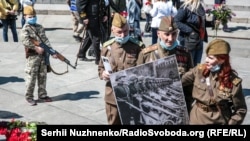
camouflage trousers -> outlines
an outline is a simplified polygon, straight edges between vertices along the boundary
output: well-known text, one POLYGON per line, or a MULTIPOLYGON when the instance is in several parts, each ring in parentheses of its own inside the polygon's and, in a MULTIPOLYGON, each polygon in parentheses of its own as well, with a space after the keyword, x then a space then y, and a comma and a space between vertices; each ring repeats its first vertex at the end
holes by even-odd
POLYGON ((36 83, 37 80, 38 90, 38 97, 42 97, 47 96, 46 86, 47 72, 47 66, 45 65, 45 61, 43 56, 41 55, 32 55, 34 56, 29 56, 26 61, 26 65, 25 69, 26 77, 25 79, 26 83, 25 82, 26 88, 25 95, 26 99, 33 99, 34 97, 34 95, 33 95, 36 83))

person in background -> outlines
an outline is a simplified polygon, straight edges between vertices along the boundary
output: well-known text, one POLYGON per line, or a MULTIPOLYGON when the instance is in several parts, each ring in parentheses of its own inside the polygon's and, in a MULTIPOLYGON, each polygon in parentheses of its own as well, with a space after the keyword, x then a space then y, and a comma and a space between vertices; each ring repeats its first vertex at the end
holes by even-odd
POLYGON ((205 49, 206 54, 205 63, 199 65, 189 71, 182 76, 182 85, 185 86, 189 85, 193 85, 193 89, 192 96, 195 100, 195 103, 192 108, 190 114, 190 124, 199 124, 205 125, 209 124, 224 125, 240 125, 243 121, 246 115, 247 111, 247 107, 245 99, 242 88, 242 79, 238 76, 236 71, 232 67, 230 63, 230 56, 229 54, 231 50, 230 44, 226 41, 222 39, 213 39, 207 46, 206 51, 205 49))
POLYGON ((114 2, 116 8, 119 9, 119 12, 116 10, 112 8, 111 13, 115 13, 118 12, 119 13, 123 11, 126 11, 126 0, 109 0, 110 2, 113 1, 113 4, 114 2))
MULTIPOLYGON (((83 24, 85 24, 86 28, 86 32, 88 35, 90 40, 91 46, 94 50, 95 55, 95 63, 97 66, 100 60, 100 49, 101 41, 104 41, 106 37, 105 36, 107 31, 104 29, 102 24, 106 22, 107 22, 108 18, 107 11, 107 0, 76 0, 76 6, 81 18, 82 21, 83 19, 83 24)), ((90 60, 86 58, 86 51, 85 53, 86 48, 87 48, 91 47, 87 45, 80 49, 78 56, 81 60, 85 61, 89 61, 90 60)))
POLYGON ((158 42, 158 40, 157 31, 161 21, 161 18, 165 16, 175 16, 177 13, 177 9, 173 6, 172 1, 160 0, 155 0, 157 1, 153 4, 153 8, 150 12, 150 13, 152 17, 151 27, 152 31, 152 44, 154 44, 158 42))
POLYGON ((141 0, 126 0, 127 11, 128 15, 127 16, 127 20, 130 26, 130 30, 129 35, 134 37, 135 38, 136 38, 141 41, 142 41, 142 34, 140 26, 141 12, 141 7, 142 3, 141 0))
POLYGON ((181 46, 186 46, 185 43, 185 37, 190 35, 194 33, 192 32, 196 32, 194 28, 198 28, 200 39, 201 39, 199 45, 198 49, 190 50, 193 60, 195 67, 199 62, 200 64, 203 52, 203 41, 207 42, 208 41, 208 37, 206 27, 206 18, 205 11, 203 5, 203 0, 184 0, 184 2, 180 7, 175 17, 174 16, 174 21, 175 21, 180 32, 179 33, 178 39, 180 43, 181 46))
MULTIPOLYGON (((26 86, 25 97, 28 103, 32 106, 37 105, 37 101, 33 99, 35 98, 33 94, 35 89, 36 82, 37 80, 38 92, 38 101, 41 102, 51 102, 52 100, 51 98, 47 96, 46 86, 47 74, 47 66, 45 61, 46 53, 42 47, 34 45, 31 40, 31 38, 32 38, 47 45, 47 46, 51 47, 50 43, 47 37, 46 36, 45 31, 42 25, 36 23, 37 19, 36 13, 34 7, 32 6, 25 6, 23 10, 24 17, 26 22, 21 31, 21 39, 26 51, 26 65, 25 69, 26 77, 25 82, 26 80, 26 86)), ((56 58, 58 58, 56 54, 51 57, 56 58)))
MULTIPOLYGON (((146 0, 145 4, 144 5, 144 10, 146 18, 146 22, 145 27, 144 29, 149 28, 146 26, 150 26, 150 33, 151 31, 151 26, 152 16, 150 15, 150 11, 151 11, 153 7, 152 0, 146 0)), ((146 31, 144 30, 144 32, 148 32, 146 31)))
POLYGON ((4 42, 8 42, 8 28, 10 27, 13 37, 13 41, 16 42, 18 42, 18 38, 16 26, 17 12, 19 3, 18 0, 0 0, 1 5, 2 9, 0 13, 0 20, 2 21, 3 29, 3 40, 4 42))
POLYGON ((82 33, 84 29, 83 21, 80 18, 79 14, 77 10, 76 4, 76 0, 67 0, 67 5, 68 3, 71 12, 73 23, 73 36, 76 40, 77 41, 79 42, 83 39, 80 36, 81 32, 82 33))
MULTIPOLYGON (((33 6, 33 8, 36 2, 36 0, 20 0, 21 5, 19 5, 23 7, 20 9, 22 9, 26 6, 33 6)), ((25 19, 23 13, 24 12, 20 12, 22 13, 21 18, 22 16, 21 21, 21 22, 22 28, 25 23, 25 19)))
MULTIPOLYGON (((175 23, 174 22, 173 17, 169 16, 163 16, 161 20, 159 28, 157 32, 157 34, 160 40, 158 43, 149 46, 144 49, 143 50, 139 55, 137 62, 138 65, 153 61, 168 56, 175 54, 177 59, 179 75, 181 76, 190 69, 194 67, 192 59, 190 54, 185 47, 181 47, 178 43, 177 39, 178 33, 178 29, 175 23)), ((186 97, 188 111, 189 111, 193 101, 191 97, 186 97)), ((192 87, 188 86, 183 88, 185 94, 186 93, 192 92, 192 87)))
MULTIPOLYGON (((144 44, 135 38, 129 36, 129 25, 126 19, 118 13, 115 13, 113 18, 112 25, 111 29, 114 36, 115 37, 111 39, 104 43, 101 52, 101 56, 105 56, 109 58, 109 60, 111 63, 112 72, 115 72, 136 66, 136 61, 140 52, 144 47, 144 44), (124 59, 119 59, 122 58, 124 59)), ((99 78, 106 81, 105 90, 105 103, 107 119, 109 125, 120 125, 121 123, 114 94, 110 80, 110 76, 109 72, 105 71, 104 64, 103 66, 103 61, 101 60, 98 66, 98 70, 99 78)))
MULTIPOLYGON (((3 13, 4 11, 4 9, 1 3, 0 4, 0 13, 3 13)), ((0 20, 0 27, 1 29, 3 25, 1 19, 0 20)))

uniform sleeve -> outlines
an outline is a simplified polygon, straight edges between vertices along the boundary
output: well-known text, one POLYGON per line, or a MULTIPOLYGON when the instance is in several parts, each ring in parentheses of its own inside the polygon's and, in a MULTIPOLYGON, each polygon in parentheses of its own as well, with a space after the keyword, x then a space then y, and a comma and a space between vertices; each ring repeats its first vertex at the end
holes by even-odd
POLYGON ((244 95, 242 90, 242 86, 241 83, 236 86, 234 87, 236 87, 233 91, 234 95, 233 93, 232 101, 235 109, 235 113, 233 113, 232 117, 231 115, 231 119, 230 119, 228 124, 231 125, 238 125, 242 123, 245 117, 247 112, 247 108, 244 95))
MULTIPOLYGON (((103 80, 102 75, 103 71, 105 71, 105 70, 102 59, 101 59, 98 66, 98 75, 101 80, 103 80)), ((101 56, 105 56, 107 51, 107 47, 106 47, 102 49, 101 52, 101 56)))
POLYGON ((187 72, 185 73, 184 73, 181 79, 183 87, 186 86, 193 85, 194 79, 195 81, 195 75, 197 67, 196 69, 196 67, 191 69, 187 72))
POLYGON ((29 36, 30 38, 30 34, 27 26, 26 25, 22 28, 21 33, 21 38, 22 44, 26 47, 31 48, 29 49, 34 49, 34 44, 31 42, 29 36))
POLYGON ((89 0, 76 0, 77 11, 79 12, 81 18, 86 19, 87 17, 86 9, 88 1, 89 0))

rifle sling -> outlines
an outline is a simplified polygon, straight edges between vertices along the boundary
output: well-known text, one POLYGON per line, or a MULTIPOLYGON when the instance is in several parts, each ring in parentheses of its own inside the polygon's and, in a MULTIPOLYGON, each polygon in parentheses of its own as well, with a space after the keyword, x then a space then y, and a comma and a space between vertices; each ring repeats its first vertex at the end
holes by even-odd
POLYGON ((67 65, 67 70, 65 72, 59 73, 54 70, 51 66, 52 65, 48 65, 53 73, 57 75, 62 75, 68 73, 68 67, 67 65))
MULTIPOLYGON (((68 64, 67 66, 67 70, 65 72, 61 73, 56 72, 51 66, 50 64, 48 65, 53 73, 57 75, 61 75, 65 74, 69 72, 68 69, 68 64)), ((29 27, 33 30, 36 35, 40 40, 43 44, 44 44, 44 43, 41 38, 38 34, 33 28, 33 27, 29 25, 29 27)), ((45 57, 46 57, 46 56, 45 55, 45 57)))

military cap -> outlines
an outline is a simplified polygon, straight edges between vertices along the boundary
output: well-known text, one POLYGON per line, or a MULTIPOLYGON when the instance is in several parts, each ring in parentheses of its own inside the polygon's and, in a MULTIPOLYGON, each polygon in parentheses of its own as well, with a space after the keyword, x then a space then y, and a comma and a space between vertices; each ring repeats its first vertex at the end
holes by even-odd
POLYGON ((121 79, 127 77, 121 74, 117 74, 116 79, 115 77, 115 81, 117 81, 121 79))
POLYGON ((159 28, 159 30, 167 32, 171 32, 176 30, 177 28, 177 26, 174 22, 173 17, 169 16, 164 16, 161 20, 159 28))
POLYGON ((36 15, 36 12, 33 6, 25 6, 23 12, 23 14, 28 15, 36 15))
POLYGON ((133 75, 132 75, 129 80, 132 81, 138 80, 137 76, 133 75))
POLYGON ((207 45, 206 52, 207 55, 214 55, 225 54, 229 54, 229 53, 231 50, 229 43, 222 39, 215 39, 212 41, 207 45))
POLYGON ((125 18, 118 13, 115 13, 113 18, 112 25, 116 27, 121 28, 125 25, 126 25, 127 22, 125 18))

